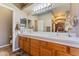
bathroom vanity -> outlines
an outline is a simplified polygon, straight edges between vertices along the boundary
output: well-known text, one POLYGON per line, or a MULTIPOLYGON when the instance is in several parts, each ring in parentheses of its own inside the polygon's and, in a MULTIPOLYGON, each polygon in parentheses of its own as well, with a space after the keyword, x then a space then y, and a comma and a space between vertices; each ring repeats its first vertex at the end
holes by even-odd
POLYGON ((79 56, 79 42, 78 44, 79 39, 77 38, 78 39, 74 38, 68 38, 61 39, 61 38, 52 37, 48 38, 50 37, 46 38, 48 37, 43 37, 39 36, 31 35, 20 34, 19 37, 19 45, 20 49, 21 49, 25 52, 27 52, 25 53, 33 56, 79 56), (73 41, 72 39, 73 39, 75 40, 73 41))

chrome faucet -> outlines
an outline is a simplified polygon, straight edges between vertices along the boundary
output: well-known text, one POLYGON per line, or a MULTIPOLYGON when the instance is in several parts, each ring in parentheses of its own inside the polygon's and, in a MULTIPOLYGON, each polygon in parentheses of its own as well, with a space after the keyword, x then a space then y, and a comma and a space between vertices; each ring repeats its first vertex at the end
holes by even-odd
POLYGON ((68 36, 71 37, 70 30, 71 32, 71 28, 68 28, 68 36))
POLYGON ((58 36, 58 29, 57 31, 57 38, 58 36))
POLYGON ((68 32, 68 37, 71 37, 70 32, 68 32))

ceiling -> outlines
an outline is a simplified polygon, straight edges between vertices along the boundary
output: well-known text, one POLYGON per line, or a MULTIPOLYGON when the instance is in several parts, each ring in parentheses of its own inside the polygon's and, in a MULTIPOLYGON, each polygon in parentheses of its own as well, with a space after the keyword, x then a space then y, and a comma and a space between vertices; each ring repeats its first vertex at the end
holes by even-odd
POLYGON ((31 3, 13 3, 14 5, 20 9, 26 8, 30 6, 31 5, 33 4, 31 3))

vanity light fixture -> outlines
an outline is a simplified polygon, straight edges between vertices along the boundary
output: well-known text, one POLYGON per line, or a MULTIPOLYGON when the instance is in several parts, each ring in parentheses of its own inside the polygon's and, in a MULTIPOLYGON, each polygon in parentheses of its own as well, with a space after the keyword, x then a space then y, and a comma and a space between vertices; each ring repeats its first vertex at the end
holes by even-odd
POLYGON ((51 3, 47 3, 41 4, 42 3, 38 4, 33 8, 33 15, 36 15, 44 13, 49 11, 52 10, 53 6, 51 3))

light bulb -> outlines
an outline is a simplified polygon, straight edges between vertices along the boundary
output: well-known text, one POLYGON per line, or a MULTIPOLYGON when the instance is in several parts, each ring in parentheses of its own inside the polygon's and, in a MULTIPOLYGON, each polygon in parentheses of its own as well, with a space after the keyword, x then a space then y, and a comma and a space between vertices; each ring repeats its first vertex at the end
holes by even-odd
POLYGON ((53 5, 50 3, 45 3, 43 4, 38 4, 38 5, 34 7, 33 12, 34 10, 35 14, 38 14, 51 10, 53 5))
POLYGON ((43 5, 41 5, 40 7, 42 10, 43 6, 43 5))
POLYGON ((48 3, 47 5, 50 6, 52 4, 48 3))
POLYGON ((35 9, 33 7, 32 11, 35 12, 35 9))
POLYGON ((43 7, 44 8, 48 5, 44 4, 43 7))

